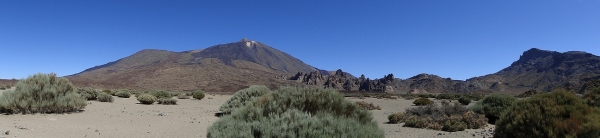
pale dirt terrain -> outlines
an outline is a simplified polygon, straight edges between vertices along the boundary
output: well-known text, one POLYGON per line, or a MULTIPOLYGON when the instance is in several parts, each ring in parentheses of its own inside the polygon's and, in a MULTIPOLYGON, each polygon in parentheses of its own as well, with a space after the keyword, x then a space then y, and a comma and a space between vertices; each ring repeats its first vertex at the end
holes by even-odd
MULTIPOLYGON (((219 106, 232 96, 230 95, 212 95, 208 94, 203 100, 185 99, 178 99, 178 105, 145 105, 139 104, 135 97, 127 98, 121 98, 115 97, 114 103, 106 103, 94 101, 89 101, 87 106, 83 112, 66 114, 0 115, 0 138, 11 138, 15 137, 34 138, 42 137, 46 138, 51 137, 88 137, 95 138, 126 137, 130 138, 155 137, 165 138, 202 137, 206 137, 207 128, 219 118, 214 115, 218 112, 219 106), (10 130, 9 135, 5 135, 4 132, 10 130)), ((383 110, 373 110, 373 116, 380 126, 385 132, 386 137, 391 138, 414 138, 445 137, 449 138, 460 137, 474 137, 490 136, 481 135, 481 131, 487 131, 487 129, 468 130, 461 132, 447 132, 431 130, 402 127, 402 124, 386 124, 388 115, 394 112, 403 111, 407 108, 412 106, 412 100, 394 99, 381 99, 369 98, 365 99, 351 98, 346 98, 352 101, 363 101, 381 106, 383 110)))

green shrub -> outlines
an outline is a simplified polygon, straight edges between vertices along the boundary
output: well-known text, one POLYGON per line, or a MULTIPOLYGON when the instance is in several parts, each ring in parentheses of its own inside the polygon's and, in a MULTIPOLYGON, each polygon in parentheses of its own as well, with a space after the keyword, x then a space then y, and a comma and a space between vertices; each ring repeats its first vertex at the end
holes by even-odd
POLYGON ((190 97, 185 94, 181 94, 177 96, 179 100, 180 99, 190 99, 188 98, 190 97))
POLYGON ((417 99, 412 103, 418 106, 429 105, 434 103, 434 102, 427 98, 421 98, 417 99))
POLYGON ((117 92, 116 91, 115 95, 122 98, 129 98, 131 95, 131 93, 127 91, 123 90, 121 90, 117 92))
POLYGON ((373 137, 384 138, 384 133, 377 126, 368 110, 362 110, 355 104, 345 99, 333 89, 305 88, 284 87, 252 100, 252 102, 234 111, 229 115, 225 115, 211 126, 209 128, 207 134, 207 138, 220 137, 373 137))
POLYGON ((507 95, 493 94, 479 101, 474 105, 471 108, 474 112, 485 115, 491 123, 493 123, 498 119, 500 118, 501 113, 511 105, 516 99, 515 97, 507 95))
POLYGON ((484 116, 470 111, 465 107, 459 104, 455 104, 452 106, 442 106, 440 107, 434 104, 430 105, 422 106, 412 108, 408 108, 404 113, 399 113, 393 114, 388 116, 389 123, 400 123, 405 122, 404 126, 407 127, 424 128, 437 130, 450 131, 450 132, 457 131, 461 131, 467 128, 472 129, 476 129, 481 128, 487 125, 487 118, 484 116))
POLYGON ((531 89, 533 90, 529 90, 522 93, 516 96, 516 97, 521 98, 531 97, 532 96, 536 94, 537 94, 541 93, 536 91, 537 90, 531 89))
POLYGON ((137 99, 140 103, 145 104, 152 104, 157 101, 157 100, 156 96, 149 94, 143 94, 139 96, 138 95, 137 99))
POLYGON ((163 99, 158 99, 158 104, 169 105, 175 105, 177 104, 177 100, 176 99, 168 98, 161 98, 163 99))
POLYGON ((415 97, 419 97, 417 95, 413 94, 405 94, 407 95, 403 95, 402 98, 404 98, 406 100, 411 100, 417 98, 415 97))
POLYGON ((467 127, 466 123, 462 122, 459 120, 450 120, 445 122, 442 127, 442 131, 453 132, 460 131, 464 131, 467 127))
POLYGON ((446 99, 451 100, 456 99, 454 97, 456 96, 453 94, 448 94, 444 93, 446 94, 438 94, 436 97, 436 99, 440 100, 441 99, 446 99))
POLYGON ((530 137, 574 137, 595 138, 600 137, 600 111, 596 108, 591 107, 583 103, 583 101, 572 93, 570 93, 565 90, 554 90, 553 92, 535 95, 527 99, 517 101, 504 112, 496 123, 496 128, 494 132, 494 138, 530 137))
POLYGON ((399 113, 395 113, 388 115, 388 119, 389 121, 388 123, 392 124, 396 124, 404 122, 404 118, 406 117, 404 113, 402 112, 397 112, 399 113))
POLYGON ((470 95, 466 95, 473 101, 478 101, 484 98, 486 96, 482 94, 468 94, 470 95))
POLYGON ((152 91, 148 93, 154 96, 158 99, 167 98, 171 98, 174 96, 170 94, 172 93, 170 93, 165 91, 152 91))
POLYGON ((106 93, 99 93, 97 99, 98 101, 103 102, 112 102, 114 101, 114 97, 113 96, 106 93))
POLYGON ((467 105, 471 103, 471 99, 465 96, 463 96, 459 98, 458 101, 460 103, 463 105, 467 105))
POLYGON ((195 100, 196 99, 200 100, 204 98, 205 96, 204 92, 199 90, 194 92, 193 91, 192 96, 195 100))
POLYGON ((114 95, 114 94, 116 91, 111 90, 107 89, 103 89, 105 90, 102 90, 102 92, 110 95, 114 95))
POLYGON ((238 91, 219 108, 219 110, 226 114, 230 113, 234 110, 241 107, 245 106, 247 102, 251 102, 252 100, 257 98, 263 95, 267 94, 271 92, 271 90, 265 86, 259 85, 253 85, 249 87, 238 91))
POLYGON ((590 91, 585 92, 583 96, 584 101, 590 106, 599 107, 600 107, 600 88, 597 88, 590 91))
POLYGON ((0 112, 11 114, 18 113, 26 114, 31 113, 56 113, 77 112, 84 108, 87 104, 86 99, 76 92, 78 90, 67 79, 58 77, 54 73, 48 74, 43 74, 39 73, 18 82, 15 90, 10 90, 3 93, 0 97, 0 112))
POLYGON ((92 88, 86 87, 87 88, 78 89, 78 93, 84 97, 88 100, 96 100, 98 95, 101 92, 99 92, 92 88))

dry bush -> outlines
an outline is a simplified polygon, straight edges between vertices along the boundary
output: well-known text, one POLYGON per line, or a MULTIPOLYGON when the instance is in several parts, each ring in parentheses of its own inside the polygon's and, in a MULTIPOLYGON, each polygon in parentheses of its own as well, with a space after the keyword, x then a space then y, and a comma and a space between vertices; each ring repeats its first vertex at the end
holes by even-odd
POLYGON ((98 101, 103 102, 112 102, 114 101, 114 97, 106 93, 99 93, 97 99, 98 101))
POLYGON ((177 100, 176 99, 168 98, 161 98, 163 99, 158 99, 157 102, 158 104, 169 105, 175 105, 177 104, 177 100))
POLYGON ((372 103, 367 103, 363 101, 360 101, 355 103, 357 104, 359 108, 366 110, 381 110, 381 107, 380 106, 376 106, 372 103))
POLYGON ((600 111, 596 108, 588 106, 577 96, 565 90, 554 90, 553 92, 535 95, 530 98, 518 101, 513 104, 503 112, 500 118, 496 123, 496 127, 494 135, 495 138, 530 137, 569 137, 596 138, 600 137, 600 111))
POLYGON ((332 89, 306 88, 284 87, 274 92, 269 93, 254 99, 246 105, 235 110, 230 114, 224 116, 208 128, 207 138, 218 137, 281 137, 285 138, 302 137, 365 137, 384 138, 384 133, 373 120, 371 113, 367 110, 360 110, 357 105, 345 99, 336 91, 332 89))
POLYGON ((32 113, 57 113, 76 112, 86 107, 87 105, 86 98, 77 93, 77 89, 67 79, 58 77, 54 73, 48 74, 43 74, 39 73, 19 81, 16 86, 16 90, 10 90, 3 93, 0 97, 0 112, 12 114, 17 113, 27 114, 32 113))
POLYGON ((452 132, 455 131, 461 131, 465 129, 475 129, 485 127, 487 124, 487 118, 483 115, 477 114, 469 110, 465 107, 459 104, 455 104, 452 106, 438 106, 434 104, 430 105, 422 106, 406 109, 405 113, 396 113, 388 116, 389 123, 400 123, 405 122, 404 126, 407 127, 423 128, 430 129, 448 131, 452 132))
POLYGON ((417 99, 412 103, 418 106, 429 105, 433 104, 434 102, 431 100, 427 98, 421 98, 417 99))
POLYGON ((152 104, 157 101, 157 99, 154 95, 148 94, 143 94, 139 96, 138 95, 137 99, 140 103, 145 104, 152 104))

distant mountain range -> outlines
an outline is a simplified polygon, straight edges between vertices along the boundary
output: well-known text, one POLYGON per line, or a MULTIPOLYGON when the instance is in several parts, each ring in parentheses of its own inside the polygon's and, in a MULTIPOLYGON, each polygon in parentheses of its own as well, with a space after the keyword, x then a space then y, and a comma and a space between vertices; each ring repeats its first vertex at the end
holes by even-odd
POLYGON ((356 77, 341 70, 333 71, 322 70, 306 64, 290 55, 259 42, 243 39, 241 41, 213 46, 202 50, 193 50, 181 52, 174 52, 162 50, 142 50, 130 56, 102 65, 90 68, 76 74, 65 76, 76 85, 103 88, 152 89, 183 91, 201 90, 215 92, 233 92, 251 85, 265 85, 272 88, 289 85, 311 85, 349 91, 362 91, 400 93, 464 93, 483 92, 518 93, 533 89, 540 91, 548 91, 556 88, 579 89, 590 79, 596 79, 600 77, 600 57, 584 52, 568 52, 562 53, 537 49, 535 48, 525 51, 520 58, 508 67, 496 73, 469 79, 465 81, 449 79, 430 74, 420 74, 407 79, 394 78, 392 73, 381 78, 372 80, 363 76, 356 77))

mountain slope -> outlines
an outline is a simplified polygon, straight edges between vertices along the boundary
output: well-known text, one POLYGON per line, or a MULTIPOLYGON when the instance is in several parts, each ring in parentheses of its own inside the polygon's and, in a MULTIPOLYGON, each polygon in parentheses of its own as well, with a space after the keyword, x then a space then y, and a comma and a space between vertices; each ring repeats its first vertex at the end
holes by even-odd
POLYGON ((73 75, 67 76, 73 83, 79 86, 85 86, 107 88, 152 89, 158 89, 180 91, 190 91, 199 89, 207 91, 220 92, 232 92, 241 89, 250 85, 266 85, 272 87, 276 87, 284 85, 289 85, 291 81, 287 81, 283 78, 293 72, 316 71, 316 69, 285 53, 258 42, 251 41, 244 39, 238 42, 218 45, 202 50, 196 50, 181 52, 175 52, 160 50, 143 50, 132 55, 106 64, 94 67, 73 75))
POLYGON ((320 72, 300 73, 290 79, 309 85, 318 85, 329 88, 334 88, 339 90, 354 91, 369 91, 399 93, 416 92, 441 93, 509 93, 514 94, 523 92, 533 89, 539 91, 550 91, 557 88, 564 88, 580 92, 583 92, 583 88, 587 81, 600 78, 600 57, 592 54, 578 51, 571 51, 563 53, 532 48, 526 51, 521 55, 520 59, 514 62, 509 66, 493 74, 472 78, 465 81, 444 78, 431 74, 420 74, 404 80, 390 78, 391 74, 385 76, 381 79, 350 78, 336 75, 324 76, 320 72))
POLYGON ((518 60, 514 62, 508 67, 503 69, 496 73, 480 77, 472 78, 466 81, 475 82, 480 82, 490 86, 495 83, 502 83, 503 86, 515 90, 522 91, 528 89, 534 89, 540 91, 549 91, 556 88, 579 89, 588 79, 598 77, 600 76, 600 57, 589 53, 577 51, 571 51, 562 53, 553 51, 541 50, 533 47, 532 49, 525 51, 518 60))

